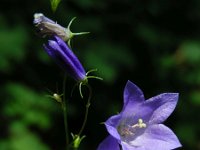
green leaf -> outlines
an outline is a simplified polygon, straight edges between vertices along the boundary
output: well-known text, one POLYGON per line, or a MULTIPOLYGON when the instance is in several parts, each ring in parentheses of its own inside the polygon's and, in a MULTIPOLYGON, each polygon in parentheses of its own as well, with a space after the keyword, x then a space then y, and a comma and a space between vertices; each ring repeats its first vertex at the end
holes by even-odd
POLYGON ((58 6, 61 1, 62 0, 50 0, 51 4, 52 11, 55 12, 58 6))

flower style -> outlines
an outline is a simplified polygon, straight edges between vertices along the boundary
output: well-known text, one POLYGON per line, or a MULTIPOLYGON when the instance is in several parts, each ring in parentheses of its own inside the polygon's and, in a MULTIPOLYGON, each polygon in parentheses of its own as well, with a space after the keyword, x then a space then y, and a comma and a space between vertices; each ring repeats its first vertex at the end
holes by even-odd
POLYGON ((76 80, 81 82, 85 80, 86 78, 86 73, 82 65, 78 59, 75 55, 70 49, 67 45, 61 38, 57 36, 53 36, 51 40, 49 40, 47 44, 44 44, 44 47, 49 56, 53 58, 58 64, 76 80))
POLYGON ((178 100, 178 93, 164 93, 146 100, 145 100, 142 92, 136 85, 129 81, 128 81, 125 88, 124 93, 124 105, 122 111, 118 114, 109 118, 105 123, 106 128, 110 135, 99 145, 98 150, 120 150, 121 148, 124 150, 169 150, 181 147, 181 145, 178 139, 171 129, 161 123, 166 120, 174 110, 178 100))

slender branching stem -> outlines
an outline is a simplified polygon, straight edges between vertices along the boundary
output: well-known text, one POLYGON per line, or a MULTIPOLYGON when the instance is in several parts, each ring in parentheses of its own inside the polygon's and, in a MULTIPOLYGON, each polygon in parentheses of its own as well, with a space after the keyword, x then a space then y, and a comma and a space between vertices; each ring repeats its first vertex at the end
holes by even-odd
POLYGON ((68 126, 67 115, 67 109, 66 94, 66 74, 64 75, 63 86, 63 98, 62 105, 63 109, 64 121, 65 130, 66 140, 66 150, 68 150, 69 138, 68 126))
POLYGON ((84 119, 82 126, 78 134, 78 136, 82 136, 81 135, 86 125, 88 117, 88 115, 90 104, 91 99, 92 95, 92 87, 91 89, 90 85, 86 84, 86 86, 87 86, 89 90, 89 94, 87 102, 85 106, 86 107, 84 119))

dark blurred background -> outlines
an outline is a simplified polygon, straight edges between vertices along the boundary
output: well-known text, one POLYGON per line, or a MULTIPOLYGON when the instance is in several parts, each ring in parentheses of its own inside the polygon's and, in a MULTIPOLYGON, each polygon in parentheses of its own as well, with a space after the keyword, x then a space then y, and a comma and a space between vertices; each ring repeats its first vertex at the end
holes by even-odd
MULTIPOLYGON (((46 0, 25 1, 19 0, 0 0, 0 98, 0 150, 64 150, 65 144, 65 137, 62 112, 58 103, 46 96, 55 92, 62 93, 62 89, 63 71, 47 56, 42 47, 43 43, 48 39, 42 39, 36 35, 33 23, 33 13, 42 13, 56 21, 63 26, 67 26, 69 21, 76 16, 77 18, 73 23, 71 28, 73 32, 88 31, 92 33, 83 36, 75 37, 72 42, 72 46, 73 50, 83 64, 86 70, 98 68, 98 72, 93 74, 103 77, 104 81, 90 80, 89 82, 93 88, 93 96, 88 123, 84 134, 88 136, 81 145, 80 150, 95 149, 98 145, 108 134, 101 122, 120 111, 122 107, 123 93, 124 87, 127 81, 130 80, 139 86, 144 92, 146 99, 161 93, 168 92, 179 92, 180 96, 178 104, 174 112, 165 123, 168 126, 175 132, 183 145, 183 150, 200 150, 200 121, 200 117, 199 113, 200 109, 200 0, 164 0, 160 1, 154 0, 79 0, 62 0, 55 13, 51 11, 50 1, 46 0)), ((72 97, 68 96, 69 114, 69 124, 71 132, 76 133, 80 127, 83 119, 85 101, 81 99, 76 88, 72 97)), ((69 94, 75 82, 69 78, 67 81, 67 93, 69 94)))

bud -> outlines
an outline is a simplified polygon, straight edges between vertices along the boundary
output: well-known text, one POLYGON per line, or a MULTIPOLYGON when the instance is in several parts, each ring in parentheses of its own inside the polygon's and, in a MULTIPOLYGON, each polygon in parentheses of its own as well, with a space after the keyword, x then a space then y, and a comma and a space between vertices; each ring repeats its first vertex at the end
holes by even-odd
POLYGON ((61 38, 57 36, 53 36, 51 40, 49 40, 47 44, 44 44, 44 47, 49 56, 53 58, 68 74, 76 80, 82 82, 86 80, 87 79, 85 70, 84 69, 82 65, 78 59, 72 51, 67 45, 61 38))
POLYGON ((78 135, 74 135, 72 132, 71 134, 73 139, 73 143, 72 146, 74 149, 78 149, 80 144, 82 141, 86 136, 85 135, 81 137, 78 135))
POLYGON ((70 27, 75 18, 72 19, 68 25, 68 27, 67 28, 63 27, 56 22, 46 17, 41 13, 35 13, 34 15, 34 19, 33 23, 34 23, 38 30, 38 34, 44 38, 44 37, 48 36, 50 37, 55 35, 59 37, 63 40, 68 42, 69 46, 70 45, 70 41, 75 35, 79 35, 88 34, 89 32, 72 33, 70 29, 70 27))

